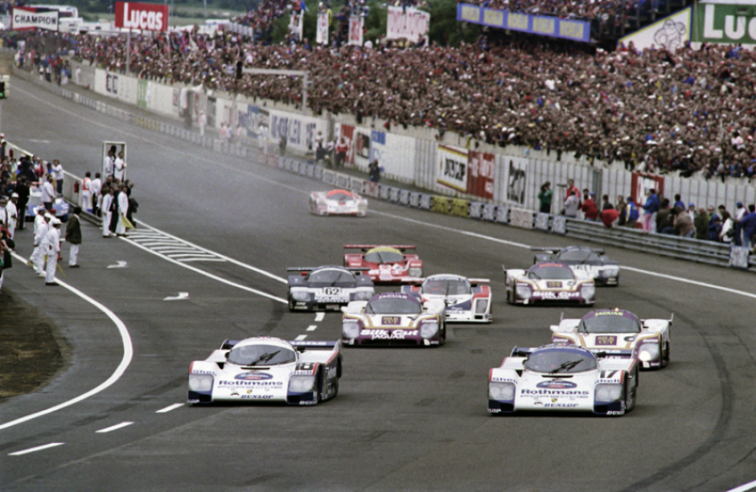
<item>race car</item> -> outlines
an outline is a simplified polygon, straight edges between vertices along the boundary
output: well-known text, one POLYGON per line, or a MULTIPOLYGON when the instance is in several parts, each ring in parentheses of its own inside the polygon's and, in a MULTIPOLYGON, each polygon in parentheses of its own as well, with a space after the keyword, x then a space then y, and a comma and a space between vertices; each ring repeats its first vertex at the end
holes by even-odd
POLYGON ((345 245, 343 249, 359 249, 362 253, 346 253, 344 259, 344 266, 369 269, 369 274, 375 283, 399 283, 408 278, 420 278, 423 274, 423 263, 416 254, 405 254, 404 251, 416 249, 414 245, 345 245))
POLYGON ((475 322, 488 323, 492 321, 491 291, 489 285, 480 285, 489 283, 489 279, 468 279, 462 276, 450 274, 440 274, 421 279, 410 280, 414 285, 403 285, 401 292, 419 294, 424 303, 441 302, 446 305, 446 322, 475 322))
POLYGON ((188 404, 209 404, 215 402, 283 402, 292 405, 313 405, 337 396, 343 366, 340 341, 331 342, 317 341, 288 341, 271 337, 254 337, 241 340, 225 340, 219 350, 214 350, 206 360, 191 362, 188 380, 188 404))
POLYGON ((670 360, 670 330, 674 316, 669 319, 649 319, 641 320, 634 314, 629 311, 616 309, 591 311, 580 319, 562 319, 559 324, 551 326, 552 336, 552 343, 562 343, 578 345, 590 349, 619 349, 630 350, 643 368, 657 368, 666 367, 670 360))
POLYGON ((530 250, 543 253, 535 255, 534 263, 545 262, 559 262, 567 265, 574 270, 581 270, 589 273, 597 285, 606 286, 617 286, 619 282, 619 277, 620 269, 618 263, 610 260, 604 254, 604 250, 592 248, 584 246, 571 246, 564 248, 548 248, 534 247, 530 250))
POLYGON ((631 411, 635 405, 638 383, 638 366, 629 351, 612 350, 602 351, 592 351, 573 345, 558 344, 532 348, 515 347, 509 357, 505 358, 501 366, 490 370, 488 388, 488 412, 494 415, 509 414, 522 411, 546 411, 591 412, 598 415, 619 416, 631 411))
POLYGON ((344 310, 342 329, 342 341, 348 345, 368 345, 372 344, 418 346, 439 346, 444 344, 446 336, 445 309, 443 302, 429 303, 424 304, 417 295, 394 292, 377 294, 368 301, 352 301, 344 310))
MULTIPOLYGON (((26 222, 33 222, 39 208, 45 208, 41 201, 41 195, 38 190, 36 193, 32 190, 29 201, 26 208, 26 222)), ((62 198, 58 197, 53 202, 53 209, 56 213, 55 217, 65 223, 69 218, 71 206, 62 198)))
POLYGON ((322 266, 313 268, 305 267, 288 268, 287 272, 298 272, 288 276, 288 304, 290 311, 312 311, 339 310, 351 301, 370 299, 374 294, 374 286, 370 277, 364 273, 366 269, 362 268, 347 268, 339 266, 322 266))
POLYGON ((340 189, 323 192, 311 192, 310 197, 310 207, 311 213, 319 215, 347 215, 366 216, 368 205, 368 200, 362 197, 356 193, 340 189))
POLYGON ((526 270, 513 269, 509 270, 503 265, 505 278, 507 303, 513 304, 530 304, 546 302, 576 302, 582 305, 592 305, 595 301, 595 284, 592 278, 585 272, 578 270, 573 271, 570 267, 562 263, 538 263, 526 270))

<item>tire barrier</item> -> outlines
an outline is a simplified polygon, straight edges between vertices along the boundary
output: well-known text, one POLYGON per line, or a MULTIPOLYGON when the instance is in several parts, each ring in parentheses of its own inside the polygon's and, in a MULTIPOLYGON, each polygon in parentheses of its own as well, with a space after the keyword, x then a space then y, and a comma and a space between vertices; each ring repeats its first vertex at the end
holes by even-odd
POLYGON ((450 203, 449 214, 455 216, 469 218, 469 207, 470 203, 469 200, 460 199, 451 199, 450 203))

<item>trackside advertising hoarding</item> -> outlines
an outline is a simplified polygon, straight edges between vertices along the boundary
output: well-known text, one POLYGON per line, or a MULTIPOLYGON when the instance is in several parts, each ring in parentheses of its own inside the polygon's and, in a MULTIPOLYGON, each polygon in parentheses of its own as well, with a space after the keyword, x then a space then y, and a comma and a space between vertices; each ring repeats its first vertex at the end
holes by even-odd
POLYGON ((169 9, 168 5, 164 5, 130 2, 116 2, 115 23, 115 27, 120 28, 155 31, 168 31, 169 9))
POLYGON ((490 9, 462 3, 457 4, 457 21, 473 23, 487 26, 547 36, 586 42, 590 42, 590 22, 562 19, 556 17, 540 16, 509 12, 505 10, 490 9))
POLYGON ((37 28, 57 31, 59 28, 59 11, 42 8, 28 7, 13 7, 11 18, 11 30, 29 30, 37 28))
POLYGON ((700 42, 727 44, 756 44, 756 6, 752 1, 742 2, 735 0, 724 1, 720 0, 705 0, 697 3, 695 7, 695 30, 693 34, 693 41, 700 42))
POLYGON ((683 47, 691 38, 692 15, 693 9, 689 7, 674 14, 649 25, 642 29, 620 39, 619 42, 627 47, 632 42, 636 49, 641 50, 648 48, 664 48, 673 52, 677 49, 683 47))

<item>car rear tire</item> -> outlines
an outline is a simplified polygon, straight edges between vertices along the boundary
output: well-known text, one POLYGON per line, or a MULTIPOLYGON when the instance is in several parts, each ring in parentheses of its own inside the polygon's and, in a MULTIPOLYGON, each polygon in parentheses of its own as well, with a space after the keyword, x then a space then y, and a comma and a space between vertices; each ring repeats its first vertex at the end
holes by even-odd
POLYGON ((662 368, 667 367, 670 361, 670 350, 669 343, 665 343, 663 349, 661 353, 661 366, 662 368))
POLYGON ((328 385, 326 375, 326 371, 322 367, 319 372, 318 381, 318 389, 317 402, 320 403, 327 400, 328 390, 328 385))
POLYGON ((288 308, 290 312, 294 312, 295 310, 294 306, 294 302, 291 296, 289 294, 288 299, 288 308))

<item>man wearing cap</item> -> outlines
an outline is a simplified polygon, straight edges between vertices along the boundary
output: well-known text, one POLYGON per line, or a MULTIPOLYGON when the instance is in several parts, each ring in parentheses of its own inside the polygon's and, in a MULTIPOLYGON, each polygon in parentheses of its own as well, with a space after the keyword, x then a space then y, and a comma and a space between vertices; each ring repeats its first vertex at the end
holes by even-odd
POLYGON ((81 212, 81 208, 77 206, 73 208, 73 215, 68 219, 65 236, 65 241, 70 244, 69 259, 68 264, 69 268, 80 268, 77 262, 79 250, 79 247, 82 241, 82 236, 79 215, 81 212))
POLYGON ((42 243, 42 247, 41 248, 47 256, 45 281, 47 286, 54 286, 58 285, 55 281, 55 276, 57 264, 60 254, 60 233, 61 221, 58 219, 53 217, 50 221, 50 227, 42 243))
POLYGON ((11 195, 10 201, 7 203, 6 208, 9 217, 8 222, 8 229, 10 238, 14 240, 15 232, 19 220, 18 207, 17 209, 18 195, 15 191, 11 195))
POLYGON ((38 276, 44 276, 43 266, 44 266, 45 251, 42 245, 42 243, 46 236, 49 228, 49 223, 52 217, 46 211, 43 207, 38 207, 34 225, 34 234, 33 238, 34 248, 29 260, 30 266, 34 266, 38 276))

